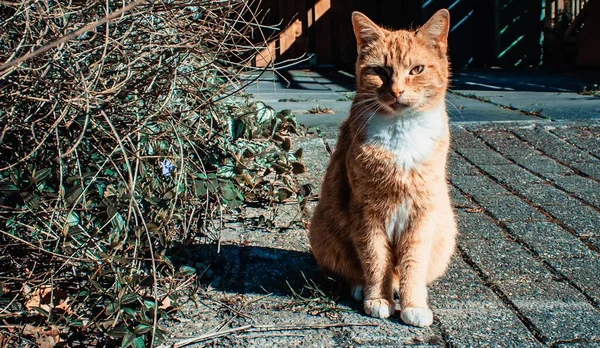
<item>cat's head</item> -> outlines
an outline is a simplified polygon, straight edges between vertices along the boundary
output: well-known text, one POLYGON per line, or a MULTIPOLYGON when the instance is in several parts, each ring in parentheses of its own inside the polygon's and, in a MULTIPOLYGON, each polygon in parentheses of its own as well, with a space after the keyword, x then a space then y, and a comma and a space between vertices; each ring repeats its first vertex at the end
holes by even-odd
POLYGON ((357 86, 357 95, 366 109, 379 108, 379 112, 390 114, 402 114, 408 111, 424 111, 433 109, 443 102, 449 76, 449 65, 447 55, 447 38, 449 30, 449 12, 444 9, 434 14, 422 27, 416 30, 403 30, 391 31, 378 26, 362 13, 358 12, 352 13, 352 21, 358 45, 358 58, 356 66, 357 86))

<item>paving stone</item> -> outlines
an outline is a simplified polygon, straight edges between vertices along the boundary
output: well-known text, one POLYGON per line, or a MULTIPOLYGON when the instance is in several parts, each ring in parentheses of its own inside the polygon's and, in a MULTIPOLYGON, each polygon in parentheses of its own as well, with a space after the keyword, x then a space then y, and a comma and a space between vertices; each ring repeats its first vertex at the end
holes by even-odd
POLYGON ((475 239, 461 240, 461 248, 480 269, 535 327, 546 339, 548 343, 558 340, 563 340, 577 338, 593 338, 600 329, 593 323, 600 315, 578 291, 559 279, 530 254, 524 251, 519 244, 510 240, 496 239, 489 239, 484 243, 475 239), (573 322, 573 318, 579 318, 581 323, 573 322), (563 311, 559 313, 554 313, 559 309, 563 311))
POLYGON ((449 191, 451 199, 452 204, 455 209, 459 209, 461 210, 467 208, 474 208, 474 207, 473 203, 468 200, 460 191, 453 186, 450 186, 449 191))
POLYGON ((600 180, 600 162, 587 162, 585 163, 572 163, 571 166, 572 167, 577 170, 586 175, 597 180, 600 180))
POLYGON ((558 301, 545 301, 540 303, 531 299, 527 299, 520 301, 515 301, 515 305, 530 319, 532 323, 546 338, 548 344, 557 341, 561 341, 582 339, 597 340, 600 336, 600 330, 597 324, 600 320, 600 312, 587 303, 583 302, 576 304, 568 304, 558 301))
POLYGON ((435 314, 440 310, 446 309, 465 310, 471 309, 474 307, 495 308, 497 309, 505 306, 502 302, 482 281, 475 273, 473 269, 457 254, 455 254, 446 274, 434 282, 430 287, 429 300, 435 314))
POLYGON ((451 129, 451 146, 456 149, 458 148, 466 150, 471 149, 485 150, 490 149, 483 142, 478 139, 472 134, 461 127, 453 126, 451 129))
POLYGON ((597 119, 600 114, 600 103, 597 97, 580 95, 575 93, 530 91, 520 91, 462 91, 466 94, 471 94, 475 96, 506 107, 515 108, 527 112, 538 113, 542 116, 555 120, 597 119))
POLYGON ((554 223, 550 222, 516 222, 505 224, 511 233, 517 236, 535 251, 541 257, 546 260, 561 259, 577 259, 586 258, 592 264, 597 262, 598 255, 585 246, 578 238, 554 223))
POLYGON ((530 145, 516 137, 515 135, 507 131, 494 131, 484 130, 475 133, 489 145, 497 151, 500 152, 508 157, 521 156, 537 156, 542 154, 530 145))
POLYGON ((541 263, 536 260, 529 254, 517 243, 508 239, 494 238, 482 239, 462 239, 459 244, 464 253, 468 255, 472 262, 479 266, 486 276, 494 283, 511 281, 516 282, 523 281, 530 282, 547 282, 552 281, 553 276, 541 263))
POLYGON ((514 129, 513 132, 549 156, 563 163, 582 162, 598 162, 599 160, 569 144, 552 134, 542 127, 537 127, 533 129, 514 129))
POLYGON ((583 149, 589 153, 597 157, 600 157, 600 134, 592 132, 586 127, 558 127, 550 131, 555 134, 562 139, 583 149))
POLYGON ((553 347, 560 348, 600 348, 600 341, 596 342, 587 341, 583 342, 579 342, 575 341, 576 342, 563 342, 553 345, 553 347))
POLYGON ((547 179, 552 179, 557 177, 575 174, 573 170, 565 166, 546 156, 520 156, 516 155, 510 158, 516 163, 536 174, 547 179))
POLYGON ((456 346, 504 346, 505 337, 511 337, 510 344, 515 347, 539 346, 534 337, 527 329, 518 318, 489 288, 485 286, 471 268, 460 257, 455 257, 448 270, 447 274, 433 284, 430 293, 430 301, 434 314, 450 344, 456 346))
POLYGON ((538 184, 544 182, 540 178, 532 174, 525 169, 515 164, 492 165, 479 165, 479 168, 486 172, 497 180, 508 186, 512 187, 519 184, 538 184))
POLYGON ((553 181, 556 185, 573 194, 584 201, 597 207, 600 208, 600 183, 597 182, 591 179, 578 176, 569 176, 565 177, 555 178, 553 181))
POLYGON ((547 183, 541 183, 539 184, 513 184, 511 185, 513 189, 532 203, 532 204, 545 206, 554 205, 562 206, 568 204, 575 204, 577 201, 566 193, 552 185, 547 183))
POLYGON ((484 242, 493 239, 504 239, 504 238, 501 232, 501 228, 494 223, 489 217, 483 214, 481 208, 478 208, 481 210, 474 209, 470 211, 463 210, 459 210, 456 214, 460 240, 465 239, 476 239, 484 242))
POLYGON ((499 195, 508 195, 511 193, 503 188, 503 187, 487 177, 482 175, 476 176, 452 176, 450 180, 452 184, 470 196, 479 198, 483 197, 499 195))
POLYGON ((496 152, 492 151, 489 149, 485 150, 481 150, 477 149, 476 150, 470 149, 456 148, 456 151, 462 155, 468 160, 476 165, 495 164, 493 165, 506 164, 512 164, 509 160, 496 152))
POLYGON ((600 215, 593 209, 578 202, 569 201, 564 205, 560 206, 550 205, 541 207, 555 218, 563 223, 570 228, 573 229, 577 236, 589 239, 591 243, 597 245, 600 240, 600 215))
POLYGON ((449 154, 448 160, 447 171, 449 176, 455 176, 476 175, 480 175, 480 173, 476 167, 471 164, 459 155, 453 152, 449 154))
POLYGON ((439 310, 436 315, 442 323, 442 329, 444 330, 449 346, 456 347, 542 347, 543 345, 536 341, 534 337, 530 334, 522 323, 514 320, 515 315, 504 307, 497 308, 473 308, 465 310, 459 310, 449 309, 439 310))
POLYGON ((532 223, 509 223, 507 226, 511 233, 517 236, 536 252, 539 256, 568 278, 588 295, 600 303, 600 279, 596 271, 600 268, 600 255, 587 247, 577 238, 556 224, 548 222, 534 222, 532 223))
POLYGON ((529 205, 519 198, 515 196, 489 196, 484 198, 474 197, 480 205, 488 211, 492 216, 500 221, 506 222, 513 221, 544 221, 548 219, 541 212, 529 205))

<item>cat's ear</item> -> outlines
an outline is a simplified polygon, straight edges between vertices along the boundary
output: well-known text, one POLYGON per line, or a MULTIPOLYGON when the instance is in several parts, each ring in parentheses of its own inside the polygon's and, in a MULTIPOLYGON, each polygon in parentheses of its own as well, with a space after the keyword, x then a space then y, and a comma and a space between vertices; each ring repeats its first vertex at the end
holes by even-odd
POLYGON ((363 47, 370 42, 374 41, 384 35, 383 29, 381 28, 367 17, 367 16, 357 11, 352 13, 352 19, 353 27, 357 42, 359 54, 362 47, 363 47))
POLYGON ((450 17, 449 11, 445 9, 441 9, 434 14, 417 32, 416 36, 422 38, 429 43, 433 44, 440 52, 445 55, 447 51, 447 40, 449 31, 450 17))

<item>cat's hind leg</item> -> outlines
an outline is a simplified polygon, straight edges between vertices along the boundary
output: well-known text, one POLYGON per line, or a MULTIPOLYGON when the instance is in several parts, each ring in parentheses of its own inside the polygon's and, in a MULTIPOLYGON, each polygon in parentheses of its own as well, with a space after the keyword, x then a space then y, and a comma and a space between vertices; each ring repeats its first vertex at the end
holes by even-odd
POLYGON ((358 301, 362 300, 364 283, 362 272, 358 259, 353 247, 349 241, 345 241, 331 230, 332 226, 325 226, 311 225, 310 238, 311 251, 320 268, 335 275, 339 276, 349 283, 351 290, 351 296, 358 301))

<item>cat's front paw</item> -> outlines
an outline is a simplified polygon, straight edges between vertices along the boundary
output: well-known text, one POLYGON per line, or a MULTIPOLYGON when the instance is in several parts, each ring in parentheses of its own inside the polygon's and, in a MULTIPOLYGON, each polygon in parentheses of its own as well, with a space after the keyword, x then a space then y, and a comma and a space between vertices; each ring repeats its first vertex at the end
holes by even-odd
POLYGON ((372 300, 364 300, 364 309, 367 314, 373 317, 380 318, 387 318, 391 316, 395 311, 394 304, 384 299, 376 299, 372 300))
POLYGON ((433 322, 433 314, 431 310, 427 308, 407 307, 401 311, 400 315, 402 320, 405 324, 420 327, 430 326, 433 322))

